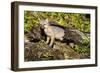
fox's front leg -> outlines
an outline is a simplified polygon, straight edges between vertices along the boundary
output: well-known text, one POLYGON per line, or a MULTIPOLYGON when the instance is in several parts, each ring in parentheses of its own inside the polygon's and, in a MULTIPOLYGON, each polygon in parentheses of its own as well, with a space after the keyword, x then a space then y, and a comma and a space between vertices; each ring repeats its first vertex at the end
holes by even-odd
POLYGON ((52 36, 51 39, 49 46, 52 47, 55 40, 54 36, 52 36))
POLYGON ((50 37, 47 36, 46 44, 48 44, 50 40, 50 37))

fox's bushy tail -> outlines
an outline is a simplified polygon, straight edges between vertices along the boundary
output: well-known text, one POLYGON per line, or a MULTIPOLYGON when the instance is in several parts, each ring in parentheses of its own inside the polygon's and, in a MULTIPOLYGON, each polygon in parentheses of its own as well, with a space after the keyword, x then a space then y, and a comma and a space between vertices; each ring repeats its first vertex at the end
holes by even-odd
POLYGON ((80 44, 79 45, 83 43, 84 39, 87 39, 87 37, 83 32, 79 31, 80 30, 66 28, 65 30, 65 34, 64 39, 66 39, 72 41, 76 44, 80 44))

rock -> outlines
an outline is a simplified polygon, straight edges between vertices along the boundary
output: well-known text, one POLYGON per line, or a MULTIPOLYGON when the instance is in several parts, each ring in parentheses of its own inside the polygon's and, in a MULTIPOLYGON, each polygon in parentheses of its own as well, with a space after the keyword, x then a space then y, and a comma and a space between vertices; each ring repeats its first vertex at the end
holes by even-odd
POLYGON ((63 60, 67 59, 65 60, 70 59, 79 59, 80 58, 79 54, 75 52, 72 48, 65 44, 66 43, 55 42, 55 44, 53 48, 51 48, 45 43, 46 42, 42 40, 42 41, 35 43, 29 43, 26 45, 25 46, 25 61, 35 61, 50 60, 63 60), (28 48, 30 49, 27 49, 28 48))
MULTIPOLYGON (((42 39, 46 40, 45 39, 45 35, 43 30, 38 26, 39 27, 31 27, 33 28, 29 31, 25 33, 25 37, 28 37, 27 38, 30 42, 38 42, 42 39)), ((26 38, 25 38, 25 39, 26 39, 26 38)))
MULTIPOLYGON (((53 47, 49 47, 47 43, 46 45, 45 38, 46 37, 43 31, 40 27, 33 27, 29 32, 25 33, 25 57, 24 56, 25 61, 37 61, 52 60, 62 60, 77 59, 83 59, 90 58, 90 53, 78 53, 80 52, 80 46, 79 48, 80 44, 78 43, 82 43, 83 38, 85 38, 85 35, 81 32, 77 30, 67 29, 66 32, 67 30, 65 38, 66 39, 68 40, 64 42, 64 40, 62 41, 55 40, 54 45, 53 47), (67 42, 69 42, 70 40, 70 44, 67 44, 67 42), (76 49, 75 46, 75 45, 77 45, 76 49), (78 51, 79 49, 79 52, 78 51)), ((81 45, 84 45, 81 47, 85 46, 85 48, 88 48, 88 44, 90 47, 88 39, 83 42, 85 43, 81 45)), ((83 47, 82 49, 84 49, 83 47)))

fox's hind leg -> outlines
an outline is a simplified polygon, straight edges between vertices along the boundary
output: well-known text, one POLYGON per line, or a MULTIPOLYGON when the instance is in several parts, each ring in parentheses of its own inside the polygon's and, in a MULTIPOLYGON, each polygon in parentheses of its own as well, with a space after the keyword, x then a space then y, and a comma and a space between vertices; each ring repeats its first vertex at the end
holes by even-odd
POLYGON ((51 39, 49 46, 52 47, 55 40, 54 36, 52 36, 51 39))
POLYGON ((50 40, 50 37, 47 36, 46 44, 48 44, 50 40))

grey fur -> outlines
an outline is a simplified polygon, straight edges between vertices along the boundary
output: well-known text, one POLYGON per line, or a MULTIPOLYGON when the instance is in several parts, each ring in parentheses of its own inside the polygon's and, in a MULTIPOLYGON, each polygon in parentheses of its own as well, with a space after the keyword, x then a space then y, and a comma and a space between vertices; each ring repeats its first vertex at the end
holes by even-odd
POLYGON ((57 39, 58 39, 62 41, 63 40, 67 39, 72 40, 76 43, 78 43, 76 44, 82 43, 83 39, 87 38, 84 33, 83 33, 80 31, 75 29, 63 28, 62 28, 57 25, 55 24, 57 23, 50 23, 48 20, 48 19, 44 20, 41 20, 40 22, 41 26, 44 30, 45 34, 47 35, 47 39, 46 43, 48 44, 50 42, 49 46, 52 46, 56 38, 57 39))

